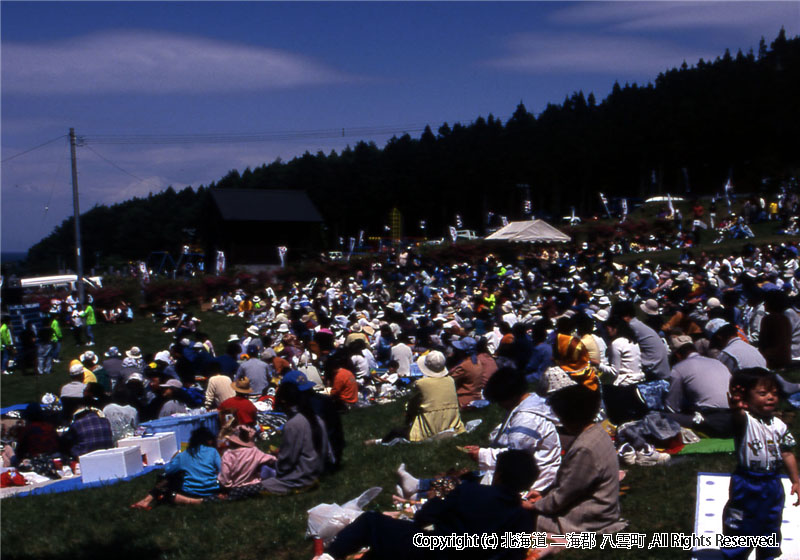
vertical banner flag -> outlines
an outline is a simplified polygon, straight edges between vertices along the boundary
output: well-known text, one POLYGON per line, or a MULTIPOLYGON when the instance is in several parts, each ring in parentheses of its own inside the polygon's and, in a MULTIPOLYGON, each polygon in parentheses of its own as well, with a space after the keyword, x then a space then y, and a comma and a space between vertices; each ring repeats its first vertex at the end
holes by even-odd
POLYGON ((363 246, 363 242, 364 232, 362 229, 359 233, 358 242, 358 246, 361 247, 363 246))
POLYGON ((725 194, 727 205, 730 211, 731 205, 731 196, 733 191, 733 187, 730 179, 729 177, 724 187, 725 194))
POLYGON ((457 238, 457 231, 455 227, 451 226, 449 226, 449 233, 454 244, 457 238))
POLYGON ((532 210, 532 204, 530 200, 525 200, 523 203, 523 210, 524 214, 531 214, 532 210))
POLYGON ((625 221, 627 217, 628 211, 627 199, 623 198, 621 201, 622 213, 621 223, 625 221))
POLYGON ((149 272, 146 265, 144 261, 139 261, 139 270, 141 274, 141 278, 143 283, 145 283, 149 282, 149 272))
POLYGON ((279 246, 278 248, 278 252, 281 263, 281 264, 282 269, 285 265, 285 255, 287 251, 287 247, 285 246, 279 246))
POLYGON ((456 225, 457 228, 462 228, 463 226, 463 224, 460 215, 457 214, 455 217, 456 225))
POLYGON ((602 203, 609 219, 611 217, 610 211, 608 205, 608 201, 605 195, 601 192, 599 195, 602 203))
POLYGON ((670 217, 674 217, 675 213, 675 211, 671 194, 668 193, 667 196, 668 200, 669 212, 670 217))
POLYGON ((226 263, 225 260, 225 255, 223 251, 217 251, 216 264, 215 269, 217 275, 222 275, 224 272, 226 263))
POLYGON ((354 250, 356 240, 354 237, 350 237, 349 240, 349 245, 348 262, 354 250))
POLYGON ((508 225, 508 220, 506 216, 500 216, 502 225, 504 227, 508 225))
POLYGON ((576 216, 575 212, 575 208, 574 205, 571 209, 570 226, 575 225, 579 220, 576 216))

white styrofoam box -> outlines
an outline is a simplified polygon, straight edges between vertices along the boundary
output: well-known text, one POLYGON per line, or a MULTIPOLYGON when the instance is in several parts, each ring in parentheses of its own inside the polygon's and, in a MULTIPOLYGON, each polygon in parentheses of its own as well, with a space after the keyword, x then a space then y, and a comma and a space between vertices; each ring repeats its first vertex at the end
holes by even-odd
POLYGON ((159 440, 148 438, 134 437, 120 439, 117 443, 118 448, 137 447, 140 449, 141 456, 140 458, 144 464, 150 466, 161 460, 161 453, 159 440))
POLYGON ((160 455, 164 462, 169 462, 175 454, 179 452, 177 437, 176 432, 161 432, 146 436, 146 439, 151 438, 159 440, 160 448, 160 455))
MULTIPOLYGON (((730 475, 710 473, 698 473, 695 523, 694 533, 699 536, 706 535, 710 536, 713 543, 716 534, 722 534, 722 511, 728 500, 728 492, 730 480, 730 475)), ((781 560, 800 560, 800 536, 796 529, 800 524, 800 508, 791 506, 796 498, 790 494, 791 484, 788 477, 782 476, 781 480, 783 484, 786 496, 783 513, 782 527, 781 560)), ((718 548, 713 547, 698 547, 694 549, 693 558, 705 560, 714 560, 723 558, 718 548)), ((748 556, 749 560, 755 559, 755 550, 748 556)))
POLYGON ((143 455, 146 457, 145 463, 149 466, 168 462, 178 450, 176 435, 172 432, 163 432, 144 437, 132 437, 124 438, 118 441, 118 447, 122 447, 139 446, 143 455))
POLYGON ((117 478, 122 478, 137 474, 143 470, 140 446, 127 447, 98 450, 79 457, 82 479, 84 483, 102 480, 111 480, 117 478))

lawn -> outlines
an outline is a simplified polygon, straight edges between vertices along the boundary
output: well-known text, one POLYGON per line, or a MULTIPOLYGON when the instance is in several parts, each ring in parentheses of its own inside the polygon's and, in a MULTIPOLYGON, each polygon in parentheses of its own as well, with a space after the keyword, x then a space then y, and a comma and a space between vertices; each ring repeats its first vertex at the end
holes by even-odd
MULTIPOLYGON (((348 412, 343 419, 348 442, 341 471, 324 479, 320 488, 307 494, 285 497, 268 497, 237 503, 210 504, 194 507, 161 507, 148 512, 130 510, 127 506, 143 496, 154 483, 155 473, 118 485, 63 494, 3 499, 2 504, 2 558, 10 560, 58 559, 75 560, 95 558, 195 560, 204 558, 248 560, 312 558, 312 543, 305 537, 306 511, 318 503, 346 502, 370 487, 381 486, 384 490, 370 507, 388 510, 396 481, 393 472, 401 461, 416 475, 433 475, 453 467, 472 467, 471 461, 455 446, 486 443, 489 430, 502 418, 496 406, 463 415, 465 421, 481 417, 484 421, 476 431, 448 441, 392 446, 364 446, 365 439, 378 437, 402 420, 403 402, 348 412)), ((731 455, 676 457, 668 467, 631 467, 624 483, 631 488, 622 499, 623 515, 630 520, 629 532, 645 533, 649 537, 655 532, 693 532, 696 475, 699 471, 730 472, 736 463, 731 455)), ((146 352, 165 347, 169 339, 149 319, 140 318, 131 325, 101 325, 97 330, 98 352, 113 344, 125 349, 136 343, 146 352)), ((65 345, 62 362, 53 375, 41 378, 8 376, 2 378, 2 404, 23 403, 45 390, 56 391, 67 380, 66 361, 78 352, 73 346, 65 345)), ((562 557, 665 558, 688 557, 687 553, 672 549, 570 551, 562 557)), ((203 312, 203 329, 209 333, 219 350, 231 332, 241 332, 242 321, 203 312)), ((800 421, 792 420, 793 433, 800 433, 800 421)), ((789 376, 800 380, 800 371, 789 376)))

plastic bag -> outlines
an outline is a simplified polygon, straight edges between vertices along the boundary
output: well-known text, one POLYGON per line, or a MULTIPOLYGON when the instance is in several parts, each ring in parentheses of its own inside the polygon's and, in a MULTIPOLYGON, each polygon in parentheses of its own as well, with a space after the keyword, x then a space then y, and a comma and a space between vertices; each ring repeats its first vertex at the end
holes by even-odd
POLYGON ((313 538, 322 539, 327 545, 341 530, 352 522, 363 513, 363 508, 370 502, 382 491, 382 487, 372 487, 356 498, 342 505, 335 504, 320 504, 307 511, 308 519, 307 534, 313 538))

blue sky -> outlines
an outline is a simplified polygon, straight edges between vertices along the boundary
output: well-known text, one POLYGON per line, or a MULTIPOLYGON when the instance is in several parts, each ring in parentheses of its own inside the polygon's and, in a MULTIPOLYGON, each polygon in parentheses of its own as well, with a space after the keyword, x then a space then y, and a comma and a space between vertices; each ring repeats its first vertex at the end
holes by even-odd
POLYGON ((69 148, 65 137, 16 158, 19 153, 66 134, 72 126, 88 145, 77 148, 81 210, 163 190, 211 183, 230 171, 303 154, 342 149, 363 139, 383 145, 390 136, 380 130, 416 132, 423 125, 471 121, 491 113, 505 121, 521 99, 535 113, 579 89, 604 99, 615 80, 647 83, 664 69, 721 55, 725 49, 756 49, 761 35, 770 43, 782 25, 790 36, 800 33, 800 2, 447 2, 441 3, 317 2, 5 2, 0 3, 2 196, 2 251, 23 251, 48 233, 72 212, 69 148), (255 134, 259 142, 165 143, 163 135, 255 134), (159 142, 129 143, 132 135, 153 135, 159 142), (128 136, 125 145, 102 142, 110 135, 128 136), (345 136, 330 133, 344 128, 345 136))

